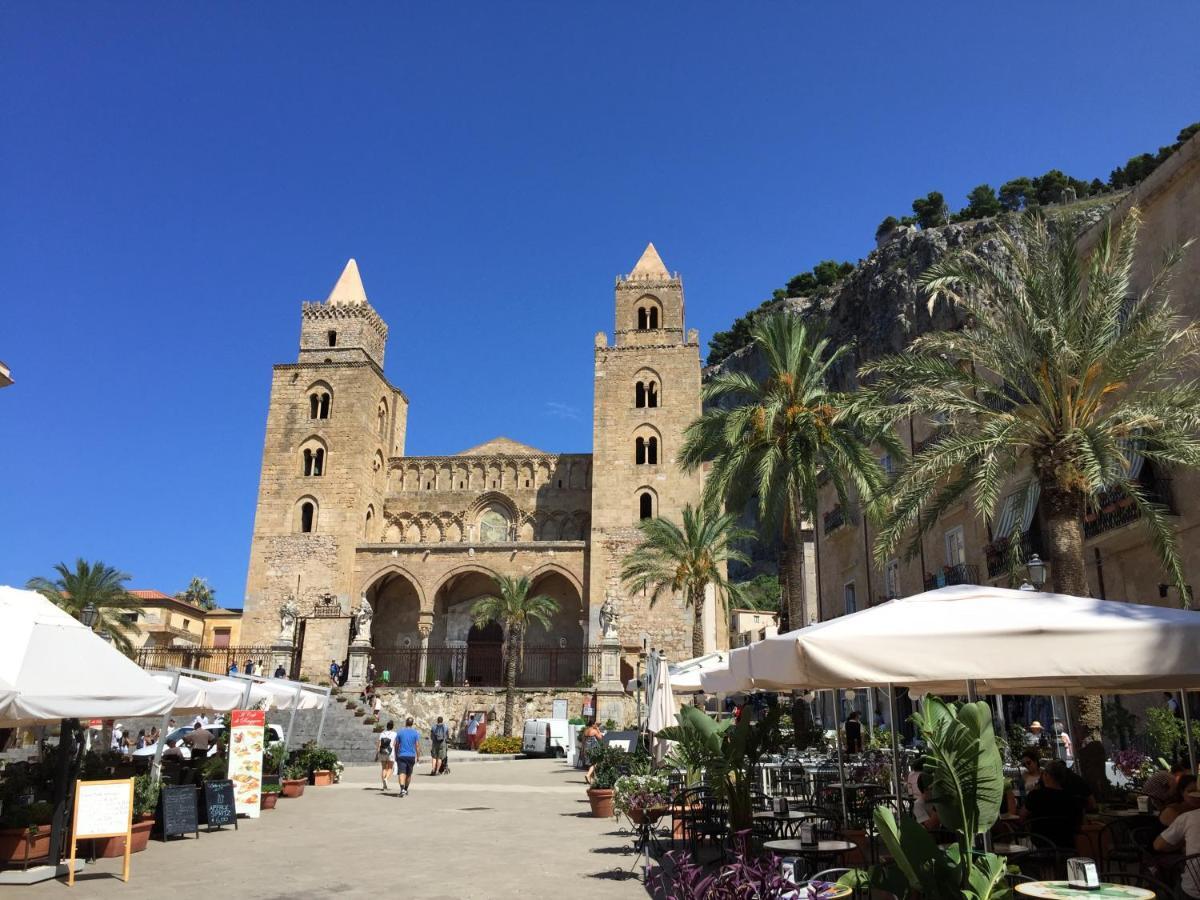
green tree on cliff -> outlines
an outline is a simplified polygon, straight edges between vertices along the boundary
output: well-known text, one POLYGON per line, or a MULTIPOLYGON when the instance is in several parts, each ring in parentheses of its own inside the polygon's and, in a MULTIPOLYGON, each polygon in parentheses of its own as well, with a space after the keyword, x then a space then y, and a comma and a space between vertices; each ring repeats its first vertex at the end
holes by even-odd
MULTIPOLYGON (((1071 237, 1052 231, 1042 216, 1027 213, 1016 236, 1000 234, 1012 270, 967 251, 929 267, 922 280, 932 293, 946 295, 961 307, 967 324, 959 331, 930 333, 916 338, 902 354, 878 359, 863 366, 865 416, 876 424, 897 423, 913 415, 942 421, 941 436, 916 455, 893 483, 874 552, 880 565, 907 538, 914 553, 919 535, 937 523, 940 515, 969 493, 980 516, 995 516, 1006 485, 1030 470, 1040 486, 1040 507, 1046 528, 1052 589, 1063 594, 1088 595, 1084 553, 1084 515, 1102 492, 1120 491, 1134 503, 1171 582, 1185 584, 1176 540, 1163 499, 1146 480, 1130 476, 1131 449, 1157 467, 1200 466, 1200 383, 1188 376, 1200 362, 1200 327, 1180 316, 1169 299, 1169 277, 1184 248, 1173 249, 1141 295, 1132 291, 1131 278, 1139 219, 1135 208, 1119 229, 1106 228, 1083 263, 1071 237)), ((1099 740, 1099 698, 1087 698, 1081 718, 1089 740, 1099 740)))

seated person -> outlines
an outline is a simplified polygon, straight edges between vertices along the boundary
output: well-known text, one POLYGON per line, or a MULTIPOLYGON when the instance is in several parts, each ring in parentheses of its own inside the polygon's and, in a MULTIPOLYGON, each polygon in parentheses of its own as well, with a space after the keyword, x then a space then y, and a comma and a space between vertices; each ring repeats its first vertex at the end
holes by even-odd
POLYGON ((1085 779, 1063 763, 1063 777, 1061 783, 1065 790, 1079 799, 1086 811, 1094 813, 1097 809, 1097 803, 1091 787, 1085 779))
POLYGON ((1040 762, 1040 753, 1034 748, 1023 752, 1021 760, 1023 769, 1022 775, 1024 784, 1024 794, 1028 794, 1039 787, 1042 773, 1040 762))
POLYGON ((1030 825, 1030 830, 1052 841, 1058 847, 1074 849, 1083 819, 1084 802, 1078 794, 1066 789, 1067 769, 1063 761, 1055 760, 1042 771, 1041 786, 1027 796, 1023 814, 1030 825))
POLYGON ((165 761, 170 759, 183 760, 182 750, 177 746, 177 741, 173 739, 167 741, 161 757, 165 761))
MULTIPOLYGON (((1161 853, 1167 853, 1181 849, 1187 857, 1200 852, 1200 808, 1180 814, 1154 841, 1154 849, 1161 853)), ((1180 883, 1181 897, 1200 899, 1200 884, 1190 868, 1183 871, 1180 883)))
POLYGON ((1184 774, 1179 778, 1172 796, 1160 813, 1159 820, 1163 826, 1170 826, 1180 815, 1200 808, 1200 793, 1196 789, 1197 781, 1196 775, 1184 774))
POLYGON ((1176 788, 1181 777, 1188 772, 1188 768, 1180 764, 1175 764, 1168 770, 1160 770, 1150 777, 1143 786, 1142 793, 1149 797, 1155 808, 1160 811, 1176 800, 1176 788))
POLYGON ((932 801, 932 777, 922 771, 918 778, 918 793, 914 801, 913 812, 915 820, 928 830, 933 831, 940 829, 940 820, 935 805, 932 801))

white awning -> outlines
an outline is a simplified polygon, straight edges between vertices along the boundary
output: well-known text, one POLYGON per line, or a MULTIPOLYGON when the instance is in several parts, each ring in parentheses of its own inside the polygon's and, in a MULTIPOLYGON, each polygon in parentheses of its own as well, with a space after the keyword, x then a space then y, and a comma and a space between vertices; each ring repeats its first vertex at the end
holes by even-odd
POLYGON ((1200 612, 1047 593, 965 585, 925 592, 751 644, 745 664, 739 664, 738 651, 731 652, 730 679, 736 689, 823 689, 894 684, 924 691, 962 694, 967 680, 974 680, 980 693, 1123 693, 1200 688, 1200 612))
MULTIPOLYGON (((176 692, 178 699, 174 708, 175 712, 230 711, 235 709, 254 708, 271 705, 275 694, 257 685, 252 686, 248 705, 245 700, 246 682, 220 676, 211 680, 180 673, 176 692)), ((155 672, 152 677, 169 688, 175 681, 176 675, 170 672, 155 672)))
POLYGON ((669 667, 672 686, 676 691, 685 693, 702 691, 701 676, 704 672, 722 668, 726 665, 728 656, 727 652, 715 652, 677 663, 669 667))
POLYGON ((998 541, 1008 538, 1017 527, 1022 534, 1027 534, 1032 523, 1040 496, 1040 483, 1035 480, 1030 480, 1016 489, 1007 496, 993 530, 993 540, 998 541))
POLYGON ((90 629, 34 591, 0 586, 0 727, 41 723, 63 719, 120 718, 162 716, 175 706, 176 696, 90 629))

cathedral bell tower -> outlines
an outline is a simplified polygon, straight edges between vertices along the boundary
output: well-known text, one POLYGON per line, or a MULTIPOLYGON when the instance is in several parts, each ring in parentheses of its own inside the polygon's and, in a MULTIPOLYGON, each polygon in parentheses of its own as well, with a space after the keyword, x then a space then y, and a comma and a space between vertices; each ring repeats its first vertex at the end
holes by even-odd
MULTIPOLYGON (((592 521, 590 552, 589 600, 593 643, 600 633, 597 617, 601 604, 610 599, 617 614, 619 636, 627 660, 647 643, 677 661, 691 657, 691 612, 680 599, 663 596, 652 608, 647 597, 631 595, 621 582, 620 571, 625 558, 639 540, 638 521, 660 515, 680 524, 684 505, 699 506, 703 482, 703 473, 684 474, 676 462, 686 428, 701 412, 698 332, 685 330, 683 285, 680 275, 669 272, 653 244, 648 245, 631 272, 616 279, 614 345, 602 331, 595 338, 592 521)), ((715 646, 727 634, 722 615, 710 601, 705 607, 706 643, 715 646)))
POLYGON ((334 596, 344 617, 306 623, 303 653, 305 674, 320 674, 332 659, 342 660, 346 654, 349 614, 360 593, 354 570, 356 544, 375 539, 382 521, 389 458, 403 454, 408 400, 401 391, 389 384, 382 370, 388 328, 367 298, 356 262, 351 258, 325 301, 303 302, 298 362, 274 365, 244 607, 242 641, 247 645, 269 645, 285 637, 281 609, 289 601, 302 619, 320 598, 334 596))

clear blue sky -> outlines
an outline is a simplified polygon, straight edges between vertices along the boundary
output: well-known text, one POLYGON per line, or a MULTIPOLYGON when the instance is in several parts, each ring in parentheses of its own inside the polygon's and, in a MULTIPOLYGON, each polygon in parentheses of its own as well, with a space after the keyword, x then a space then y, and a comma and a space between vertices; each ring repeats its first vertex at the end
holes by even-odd
POLYGON ((451 453, 501 433, 549 450, 590 450, 592 334, 612 327, 612 283, 651 239, 685 280, 689 319, 703 340, 819 259, 864 257, 882 216, 907 212, 912 198, 938 188, 957 206, 971 186, 1060 167, 1087 179, 1171 140, 1182 126, 1200 117, 1195 4, 946 4, 926 13, 913 4, 519 3, 0 3, 0 353, 18 382, 0 393, 0 583, 18 584, 80 554, 133 572, 133 586, 178 591, 193 574, 209 577, 224 605, 242 605, 272 363, 295 361, 301 299, 324 299, 348 256, 357 257, 371 301, 391 326, 386 372, 410 396, 409 453, 451 453))

